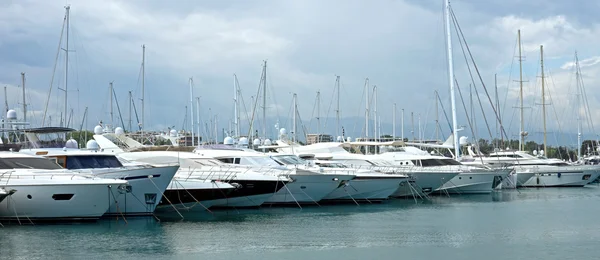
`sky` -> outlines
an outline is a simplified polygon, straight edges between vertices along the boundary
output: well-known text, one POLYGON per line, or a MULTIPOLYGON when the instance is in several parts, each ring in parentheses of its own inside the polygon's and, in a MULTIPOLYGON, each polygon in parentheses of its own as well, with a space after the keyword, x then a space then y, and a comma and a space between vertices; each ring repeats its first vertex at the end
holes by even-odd
MULTIPOLYGON (((369 94, 377 86, 377 112, 382 124, 381 133, 392 133, 393 104, 396 103, 396 126, 400 129, 400 110, 405 110, 405 131, 412 127, 410 114, 423 125, 423 136, 430 139, 435 131, 435 91, 440 92, 439 121, 444 136, 450 133, 441 106, 451 116, 443 4, 441 0, 316 1, 240 1, 79 0, 61 1, 27 0, 3 0, 0 6, 0 86, 6 86, 8 107, 22 113, 21 71, 26 73, 27 120, 35 126, 41 125, 45 108, 48 103, 46 124, 59 125, 64 110, 65 64, 65 34, 59 48, 66 4, 70 5, 67 111, 70 127, 90 129, 100 121, 122 125, 115 102, 113 121, 110 116, 109 81, 113 83, 124 125, 128 127, 130 90, 138 116, 141 120, 141 77, 142 45, 146 45, 144 129, 163 130, 170 126, 181 130, 187 113, 189 122, 190 89, 189 79, 193 78, 194 98, 199 97, 202 124, 211 125, 211 118, 217 118, 218 128, 227 128, 233 117, 233 74, 237 75, 244 101, 243 120, 257 95, 263 62, 267 60, 267 96, 268 132, 274 134, 273 121, 290 128, 293 92, 297 94, 299 115, 306 127, 316 131, 316 95, 321 92, 320 117, 327 118, 327 131, 336 131, 333 122, 336 101, 334 91, 336 75, 341 77, 340 112, 350 136, 364 136, 365 96, 365 78, 369 79, 369 94), (87 123, 81 124, 87 106, 87 123)), ((519 132, 519 74, 517 30, 521 29, 524 103, 524 129, 532 139, 542 133, 540 45, 544 46, 546 117, 547 132, 557 141, 557 135, 577 133, 578 121, 585 138, 597 138, 593 120, 600 117, 600 91, 595 91, 600 81, 600 19, 596 14, 600 4, 594 1, 495 0, 489 1, 454 0, 452 7, 476 64, 479 76, 471 64, 472 78, 453 24, 451 29, 455 75, 462 93, 455 93, 458 124, 465 127, 461 135, 489 138, 497 136, 496 121, 490 103, 495 103, 494 77, 496 73, 501 117, 508 136, 516 139, 519 132), (577 50, 586 95, 578 95, 573 60, 577 50), (469 84, 479 93, 480 105, 476 94, 471 108, 469 84), (473 126, 469 126, 464 107, 472 113, 473 126)), ((247 129, 248 121, 242 120, 242 129, 247 129)), ((374 105, 370 111, 374 119, 374 105)))

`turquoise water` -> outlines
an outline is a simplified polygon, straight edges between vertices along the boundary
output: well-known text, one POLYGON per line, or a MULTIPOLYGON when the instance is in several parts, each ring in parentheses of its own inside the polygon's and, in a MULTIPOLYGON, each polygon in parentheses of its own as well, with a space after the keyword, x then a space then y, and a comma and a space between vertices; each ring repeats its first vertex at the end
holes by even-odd
POLYGON ((599 259, 600 251, 596 249, 600 241, 600 187, 592 186, 583 188, 553 188, 495 192, 487 195, 467 195, 448 197, 432 197, 430 201, 416 203, 412 200, 394 200, 387 203, 357 206, 352 205, 293 208, 265 208, 253 210, 234 210, 188 215, 182 221, 173 216, 159 216, 161 222, 151 218, 128 218, 126 223, 121 219, 106 219, 95 223, 24 226, 6 226, 0 229, 0 259, 271 259, 430 259, 434 257, 443 259, 599 259))

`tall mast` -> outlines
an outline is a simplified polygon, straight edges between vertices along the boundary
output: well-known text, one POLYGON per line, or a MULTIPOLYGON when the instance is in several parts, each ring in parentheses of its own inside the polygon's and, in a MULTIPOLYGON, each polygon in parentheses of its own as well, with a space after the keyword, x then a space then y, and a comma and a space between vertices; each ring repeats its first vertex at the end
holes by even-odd
POLYGON ((581 156, 581 144, 582 134, 580 112, 580 105, 581 99, 580 94, 581 96, 580 89, 580 80, 579 67, 579 63, 578 59, 577 52, 575 52, 575 62, 576 60, 575 66, 576 72, 577 100, 576 110, 577 120, 577 130, 578 134, 577 139, 577 150, 578 148, 577 160, 580 160, 581 156))
POLYGON ((524 148, 524 135, 525 137, 524 128, 524 117, 523 96, 523 89, 522 68, 522 61, 521 38, 521 33, 519 28, 518 33, 519 57, 519 72, 520 94, 520 108, 519 106, 520 112, 520 131, 519 136, 520 134, 519 145, 519 149, 521 152, 524 148))
POLYGON ((392 118, 393 116, 392 128, 393 128, 392 132, 393 140, 391 141, 395 141, 396 139, 396 107, 396 103, 393 103, 392 118))
POLYGON ((540 45, 540 50, 541 70, 541 76, 542 96, 542 104, 543 124, 543 134, 544 136, 543 151, 547 153, 547 139, 546 118, 546 114, 545 93, 545 81, 544 77, 545 75, 544 70, 543 49, 543 45, 540 45))
POLYGON ((449 0, 445 0, 446 18, 446 33, 447 43, 448 65, 448 72, 450 88, 451 96, 452 117, 453 125, 453 135, 455 152, 455 156, 456 160, 460 160, 460 150, 458 134, 456 112, 455 96, 454 77, 453 61, 452 57, 453 55, 452 48, 452 44, 450 26, 450 4, 449 0))
POLYGON ((27 122, 27 112, 26 97, 25 80, 25 74, 23 71, 21 74, 22 89, 23 109, 23 121, 26 122, 27 122))
POLYGON ((317 134, 318 142, 321 142, 321 138, 320 136, 321 132, 320 109, 320 91, 317 91, 317 134))
POLYGON ((413 141, 416 140, 415 138, 414 131, 415 133, 414 128, 415 130, 414 125, 414 112, 411 112, 411 129, 412 139, 413 141))
POLYGON ((189 78, 190 98, 190 114, 191 130, 192 146, 195 146, 195 142, 194 128, 195 127, 194 122, 194 104, 193 85, 193 78, 191 77, 189 78))
MULTIPOLYGON (((367 77, 365 80, 365 92, 366 98, 365 96, 366 101, 365 120, 365 138, 368 139, 369 133, 369 91, 368 87, 369 83, 369 79, 367 77)), ((366 141, 368 141, 367 139, 366 141)))
POLYGON ((4 87, 5 104, 5 109, 4 113, 8 112, 9 108, 8 102, 7 91, 7 86, 4 87))
MULTIPOLYGON (((68 105, 67 101, 68 93, 68 64, 69 58, 68 60, 69 54, 69 37, 70 15, 70 6, 65 6, 66 12, 66 45, 64 50, 65 52, 65 77, 64 98, 64 112, 65 118, 64 123, 66 126, 66 119, 68 112, 68 105)), ((66 140, 66 136, 65 134, 65 138, 66 140)))
POLYGON ((200 145, 200 130, 201 126, 200 117, 200 97, 196 97, 197 121, 196 126, 197 124, 197 136, 198 142, 197 140, 197 145, 200 145))
POLYGON ((141 111, 141 131, 142 143, 144 143, 144 136, 145 124, 144 120, 145 116, 145 45, 142 45, 142 84, 141 111))
POLYGON ((337 99, 336 118, 336 138, 341 135, 339 133, 340 125, 340 76, 336 76, 336 83, 337 99))
POLYGON ((401 112, 401 136, 403 142, 404 140, 404 109, 402 109, 401 112))
POLYGON ((132 130, 132 103, 133 101, 132 96, 132 92, 130 91, 128 92, 129 98, 129 118, 128 127, 130 133, 132 130))
POLYGON ((264 63, 263 72, 263 138, 266 138, 267 133, 266 132, 267 125, 266 122, 267 122, 266 117, 266 97, 267 97, 266 93, 267 83, 266 85, 267 73, 267 62, 265 59, 264 63))
POLYGON ((378 123, 377 104, 377 87, 375 84, 373 88, 374 102, 374 140, 377 142, 379 138, 378 133, 378 123))
POLYGON ((236 74, 233 75, 234 79, 234 117, 235 123, 234 121, 235 126, 234 129, 235 133, 234 135, 239 138, 239 131, 240 133, 239 126, 239 121, 238 100, 239 94, 237 84, 237 78, 236 74))
POLYGON ((437 90, 433 91, 435 92, 436 99, 435 104, 435 125, 436 141, 439 140, 439 110, 438 106, 439 98, 437 90))
MULTIPOLYGON (((494 80, 495 86, 494 84, 495 90, 495 103, 496 109, 498 112, 498 117, 501 118, 500 112, 499 99, 498 93, 497 78, 497 74, 495 74, 494 76, 494 80)), ((503 136, 499 131, 499 123, 497 119, 496 121, 496 137, 497 139, 497 135, 500 134, 502 141, 503 144, 503 136)), ((497 149, 499 146, 500 148, 500 144, 496 144, 497 149)))
POLYGON ((295 92, 293 95, 294 110, 293 119, 293 130, 294 142, 298 142, 297 139, 297 95, 295 92))
POLYGON ((109 84, 109 89, 110 107, 110 117, 111 127, 115 128, 114 127, 114 121, 113 104, 113 83, 112 80, 109 84))

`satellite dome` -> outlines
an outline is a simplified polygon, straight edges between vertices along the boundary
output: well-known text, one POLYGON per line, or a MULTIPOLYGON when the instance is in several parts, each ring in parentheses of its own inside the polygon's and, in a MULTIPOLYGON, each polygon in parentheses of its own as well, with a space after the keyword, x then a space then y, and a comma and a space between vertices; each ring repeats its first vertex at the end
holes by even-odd
POLYGON ((71 139, 68 140, 65 145, 66 148, 76 149, 78 148, 78 144, 76 140, 71 138, 71 139))
POLYGON ((279 131, 280 135, 287 135, 287 130, 285 128, 281 128, 279 131))
POLYGON ((255 140, 254 138, 253 145, 256 146, 257 146, 261 144, 260 139, 256 138, 255 140))
POLYGON ((468 137, 464 136, 461 136, 459 139, 459 144, 462 145, 466 145, 468 142, 468 137))
POLYGON ((86 144, 86 149, 93 150, 98 150, 99 148, 99 147, 98 143, 94 140, 89 140, 86 144))
POLYGON ((115 130, 115 134, 118 135, 124 135, 124 129, 120 127, 116 127, 115 130))
POLYGON ((248 145, 249 143, 248 138, 244 137, 241 137, 239 140, 239 144, 242 145, 248 145))
POLYGON ((537 155, 538 154, 537 150, 533 150, 533 155, 537 155))
POLYGON ((11 109, 7 111, 7 119, 10 120, 16 120, 17 118, 17 113, 16 111, 11 109))
POLYGON ((101 135, 103 133, 103 129, 102 126, 98 125, 95 127, 94 128, 94 133, 97 135, 101 135))
POLYGON ((343 142, 343 138, 341 136, 337 136, 337 140, 336 138, 337 142, 343 142))
POLYGON ((232 137, 227 136, 226 138, 225 136, 223 143, 226 145, 233 145, 234 143, 234 141, 232 137))
POLYGON ((273 144, 272 143, 270 139, 265 139, 264 144, 265 146, 269 146, 273 144))
POLYGON ((352 142, 351 139, 352 141, 351 137, 347 137, 347 142, 352 142))
POLYGON ((543 156, 544 154, 544 150, 540 150, 539 153, 539 154, 543 156))
POLYGON ((171 129, 169 133, 170 136, 172 137, 176 137, 177 135, 177 131, 175 129, 171 129))

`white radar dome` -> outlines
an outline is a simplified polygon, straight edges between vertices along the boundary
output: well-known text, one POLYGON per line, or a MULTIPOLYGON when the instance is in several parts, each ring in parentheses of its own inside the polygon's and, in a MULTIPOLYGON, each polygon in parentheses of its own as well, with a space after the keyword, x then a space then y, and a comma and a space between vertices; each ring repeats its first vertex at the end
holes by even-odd
POLYGON ((124 129, 120 127, 116 127, 115 130, 115 134, 118 135, 124 135, 124 129))
POLYGON ((533 150, 533 155, 537 155, 538 154, 537 150, 533 150))
POLYGON ((462 145, 466 145, 468 142, 468 137, 464 136, 461 136, 459 139, 459 144, 462 145))
POLYGON ((540 155, 544 155, 544 150, 540 150, 539 153, 540 155))
POLYGON ((11 109, 7 111, 7 119, 10 120, 16 120, 17 118, 17 113, 16 111, 11 109))
POLYGON ((233 145, 234 143, 234 142, 233 138, 228 136, 229 137, 225 137, 223 143, 223 144, 228 145, 233 145))
POLYGON ((248 138, 244 137, 241 137, 239 140, 239 144, 242 145, 248 145, 249 143, 248 138))
POLYGON ((272 143, 270 139, 266 139, 264 142, 265 147, 266 146, 268 146, 272 145, 272 143))
POLYGON ((352 142, 351 139, 352 141, 351 137, 347 137, 347 142, 352 142))
POLYGON ((341 136, 337 136, 337 140, 336 138, 337 142, 343 142, 343 138, 341 136))
POLYGON ((170 130, 169 135, 172 137, 176 137, 177 135, 177 131, 175 129, 171 129, 173 130, 170 130))
POLYGON ((261 144, 260 139, 256 138, 258 139, 254 139, 253 144, 255 146, 257 146, 261 144))
POLYGON ((102 126, 98 125, 94 127, 94 133, 97 135, 101 135, 103 133, 103 129, 102 126))
POLYGON ((279 131, 280 135, 287 135, 287 130, 285 128, 281 128, 279 131))
POLYGON ((66 148, 76 149, 78 148, 78 144, 76 140, 71 138, 71 139, 68 140, 65 145, 66 148))
POLYGON ((86 149, 93 150, 98 150, 99 148, 99 147, 98 143, 94 140, 89 140, 86 144, 86 149))

